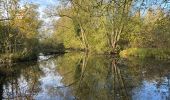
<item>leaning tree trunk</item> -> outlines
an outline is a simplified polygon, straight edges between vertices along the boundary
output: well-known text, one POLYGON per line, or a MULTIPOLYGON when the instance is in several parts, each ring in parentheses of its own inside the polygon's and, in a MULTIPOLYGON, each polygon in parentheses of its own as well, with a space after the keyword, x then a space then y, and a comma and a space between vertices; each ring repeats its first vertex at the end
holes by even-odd
POLYGON ((89 46, 87 38, 84 31, 83 27, 80 25, 81 33, 82 40, 85 47, 85 51, 88 52, 89 48, 89 46))

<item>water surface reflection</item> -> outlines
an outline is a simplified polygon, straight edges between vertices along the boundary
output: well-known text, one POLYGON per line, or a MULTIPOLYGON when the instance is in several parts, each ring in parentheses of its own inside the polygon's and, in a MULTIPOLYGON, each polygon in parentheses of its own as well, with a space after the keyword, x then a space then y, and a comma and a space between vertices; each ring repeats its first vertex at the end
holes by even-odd
POLYGON ((46 60, 44 61, 39 60, 35 63, 26 63, 18 64, 14 66, 8 66, 4 68, 0 67, 0 99, 13 99, 18 100, 22 99, 31 100, 33 99, 38 100, 170 100, 170 63, 162 61, 156 61, 148 59, 146 60, 141 60, 133 59, 125 60, 114 58, 108 56, 96 55, 88 55, 81 53, 69 53, 62 56, 54 57, 49 59, 45 59, 45 57, 40 57, 46 60))

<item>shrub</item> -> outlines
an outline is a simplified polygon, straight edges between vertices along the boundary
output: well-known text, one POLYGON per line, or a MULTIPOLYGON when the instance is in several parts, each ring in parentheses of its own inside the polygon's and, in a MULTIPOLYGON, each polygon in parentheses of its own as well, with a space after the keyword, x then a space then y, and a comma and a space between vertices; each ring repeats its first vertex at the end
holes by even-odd
POLYGON ((163 49, 149 48, 131 48, 121 51, 119 55, 121 55, 119 56, 125 58, 132 57, 144 58, 148 58, 163 59, 170 59, 170 49, 163 49))

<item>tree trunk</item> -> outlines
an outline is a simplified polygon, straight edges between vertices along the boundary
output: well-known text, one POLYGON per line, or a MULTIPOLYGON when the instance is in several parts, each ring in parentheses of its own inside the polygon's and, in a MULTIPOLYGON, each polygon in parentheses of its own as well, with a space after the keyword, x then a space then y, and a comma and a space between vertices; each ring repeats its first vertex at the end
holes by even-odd
POLYGON ((82 38, 84 46, 85 46, 85 51, 88 52, 89 46, 86 36, 84 32, 84 30, 82 26, 80 24, 81 34, 82 38))

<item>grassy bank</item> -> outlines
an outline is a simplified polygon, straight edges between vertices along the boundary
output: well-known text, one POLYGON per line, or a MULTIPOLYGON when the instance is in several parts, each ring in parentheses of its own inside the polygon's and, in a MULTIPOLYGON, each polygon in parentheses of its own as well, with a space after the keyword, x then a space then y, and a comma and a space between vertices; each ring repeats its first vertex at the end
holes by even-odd
POLYGON ((170 59, 170 49, 163 49, 149 48, 131 48, 121 51, 119 55, 120 55, 120 57, 124 58, 133 57, 144 58, 148 58, 161 59, 159 60, 164 59, 170 59))

